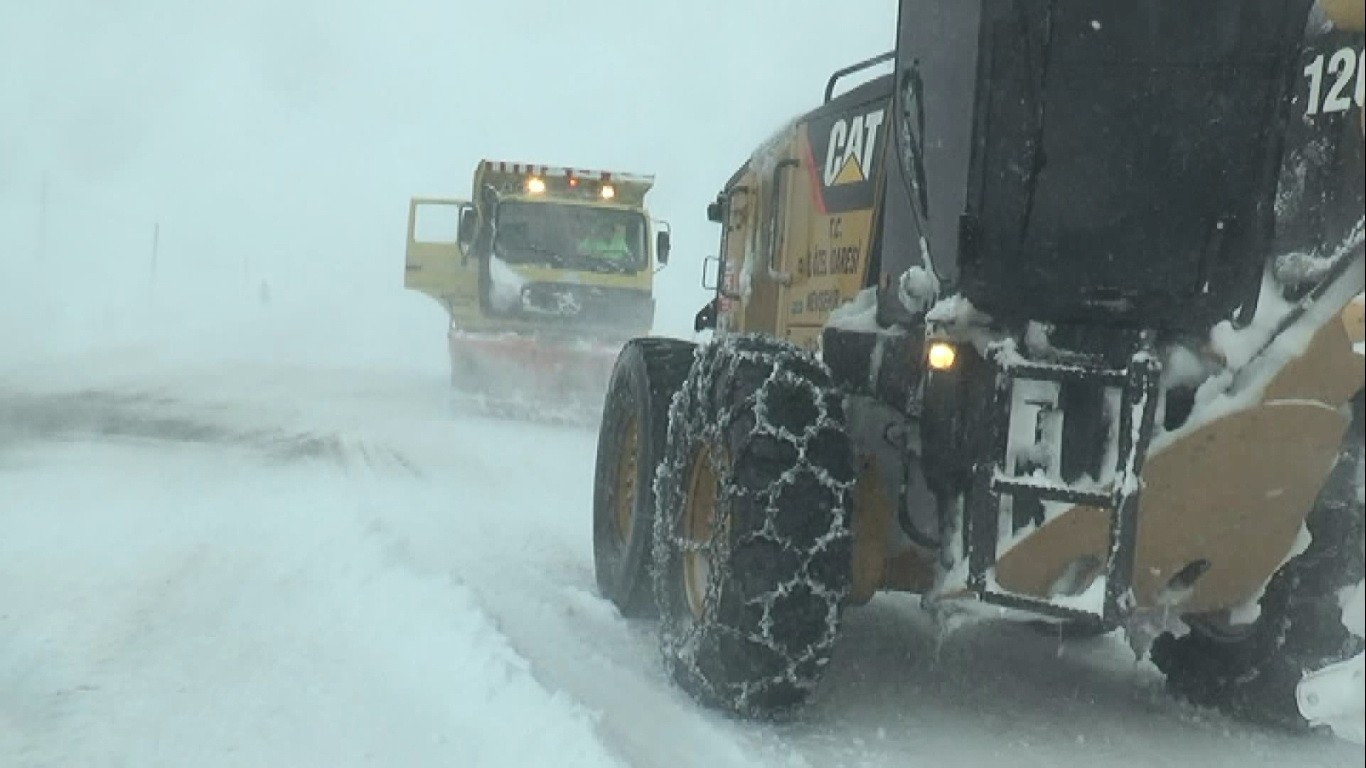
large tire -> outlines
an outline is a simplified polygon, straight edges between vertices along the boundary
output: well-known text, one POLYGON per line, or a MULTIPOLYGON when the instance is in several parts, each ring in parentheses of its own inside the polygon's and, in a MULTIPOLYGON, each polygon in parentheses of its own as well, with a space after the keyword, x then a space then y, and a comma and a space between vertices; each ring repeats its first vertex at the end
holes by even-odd
POLYGON ((655 597, 661 616, 660 639, 664 664, 675 681, 700 702, 747 717, 777 717, 804 703, 819 682, 831 656, 852 577, 851 503, 855 472, 852 447, 844 422, 843 399, 824 365, 795 346, 762 336, 726 337, 704 348, 672 408, 667 452, 657 479, 658 508, 655 523, 655 597))
POLYGON ((1354 401, 1354 418, 1338 462, 1306 521, 1313 541, 1303 553, 1287 562, 1270 581, 1260 602, 1261 613, 1254 624, 1224 633, 1206 623, 1191 621, 1191 632, 1179 638, 1167 633, 1156 640, 1150 653, 1154 664, 1166 674, 1168 691, 1198 706, 1210 707, 1247 720, 1302 732, 1310 727, 1298 710, 1295 690, 1304 674, 1352 657, 1363 650, 1363 639, 1350 633, 1342 622, 1341 591, 1361 581, 1366 550, 1363 546, 1363 508, 1360 494, 1363 428, 1361 394, 1354 401))
POLYGON ((652 616, 655 612, 649 574, 655 501, 654 486, 655 471, 664 453, 670 402, 687 375, 694 358, 695 344, 668 338, 642 338, 629 341, 619 354, 609 382, 599 433, 595 473, 593 541, 596 579, 600 592, 617 606, 623 615, 631 618, 652 616))

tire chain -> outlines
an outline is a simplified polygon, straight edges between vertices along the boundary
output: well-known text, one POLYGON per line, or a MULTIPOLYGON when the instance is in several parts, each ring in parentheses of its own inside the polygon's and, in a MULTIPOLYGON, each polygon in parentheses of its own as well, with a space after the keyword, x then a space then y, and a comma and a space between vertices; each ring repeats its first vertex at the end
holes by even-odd
POLYGON ((660 643, 669 672, 702 701, 751 716, 774 714, 800 703, 814 690, 834 648, 843 602, 848 593, 852 535, 849 523, 854 475, 849 441, 843 425, 843 398, 830 382, 830 371, 795 347, 765 337, 741 336, 717 341, 700 352, 696 367, 671 404, 669 449, 656 477, 657 500, 654 561, 666 576, 656 578, 656 600, 667 607, 677 583, 667 577, 685 552, 702 549, 712 566, 701 622, 674 619, 665 609, 660 643), (715 536, 701 545, 676 534, 683 513, 690 458, 700 444, 707 444, 719 490, 712 531, 730 531, 736 509, 750 513, 738 523, 750 526, 733 537, 715 536), (748 487, 731 462, 718 455, 717 446, 735 457, 766 441, 796 459, 762 488, 748 487), (778 560, 798 566, 778 573, 732 572, 732 557, 755 560, 765 548, 778 550, 778 560), (802 522, 793 513, 810 512, 812 490, 828 499, 823 530, 785 530, 802 522), (746 665, 740 680, 730 673, 736 660, 719 658, 724 647, 759 649, 760 662, 746 665), (726 606, 723 585, 744 593, 738 606, 726 606), (737 609, 727 622, 720 614, 723 606, 737 609))

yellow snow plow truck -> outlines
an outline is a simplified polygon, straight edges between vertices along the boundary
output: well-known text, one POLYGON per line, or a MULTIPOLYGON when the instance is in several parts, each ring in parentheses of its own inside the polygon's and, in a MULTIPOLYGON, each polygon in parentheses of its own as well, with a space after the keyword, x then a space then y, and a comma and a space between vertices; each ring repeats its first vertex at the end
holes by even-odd
POLYGON ((1362 626, 1362 40, 1358 0, 1354 25, 1338 24, 1307 0, 901 0, 895 50, 833 74, 822 105, 785 126, 732 175, 706 213, 721 229, 713 298, 695 318, 708 340, 633 339, 617 358, 600 427, 592 519, 598 588, 628 616, 658 614, 663 661, 674 680, 702 702, 748 716, 779 714, 804 702, 828 667, 844 611, 885 590, 912 592, 950 628, 970 619, 1046 621, 1069 633, 1121 632, 1165 674, 1171 691, 1189 700, 1284 725, 1360 729, 1362 626))
POLYGON ((499 414, 577 420, 598 413, 613 361, 627 338, 650 333, 654 317, 653 266, 666 264, 670 246, 667 226, 655 234, 644 200, 654 181, 652 176, 485 160, 476 166, 471 200, 421 197, 410 200, 404 286, 432 296, 450 315, 448 338, 452 384, 460 400, 499 414))

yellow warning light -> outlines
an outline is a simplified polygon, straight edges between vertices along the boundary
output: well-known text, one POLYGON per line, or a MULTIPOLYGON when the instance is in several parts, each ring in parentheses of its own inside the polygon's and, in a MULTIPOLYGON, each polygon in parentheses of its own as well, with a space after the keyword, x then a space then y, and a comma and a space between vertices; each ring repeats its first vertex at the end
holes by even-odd
POLYGON ((535 195, 542 194, 546 191, 546 184, 544 180, 538 177, 529 177, 526 183, 526 191, 531 194, 535 195))
POLYGON ((602 198, 606 200, 612 200, 615 196, 615 187, 609 184, 603 186, 600 193, 602 198))
POLYGON ((931 342, 927 357, 930 368, 937 371, 946 371, 952 369, 956 361, 956 350, 951 344, 941 341, 931 342))

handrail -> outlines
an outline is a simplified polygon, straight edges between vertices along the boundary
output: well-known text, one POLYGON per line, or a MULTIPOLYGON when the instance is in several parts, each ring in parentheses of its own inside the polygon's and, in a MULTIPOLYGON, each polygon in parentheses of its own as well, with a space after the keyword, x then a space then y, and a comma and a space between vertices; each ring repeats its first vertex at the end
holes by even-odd
POLYGON ((828 103, 832 100, 834 88, 838 80, 845 76, 893 59, 896 51, 889 51, 835 71, 828 80, 825 90, 824 102, 828 103))
POLYGON ((769 278, 783 285, 791 284, 791 274, 775 270, 775 261, 785 244, 786 210, 782 200, 784 171, 799 165, 797 159, 787 158, 778 162, 773 172, 773 213, 770 222, 769 251, 767 258, 766 273, 769 278))

